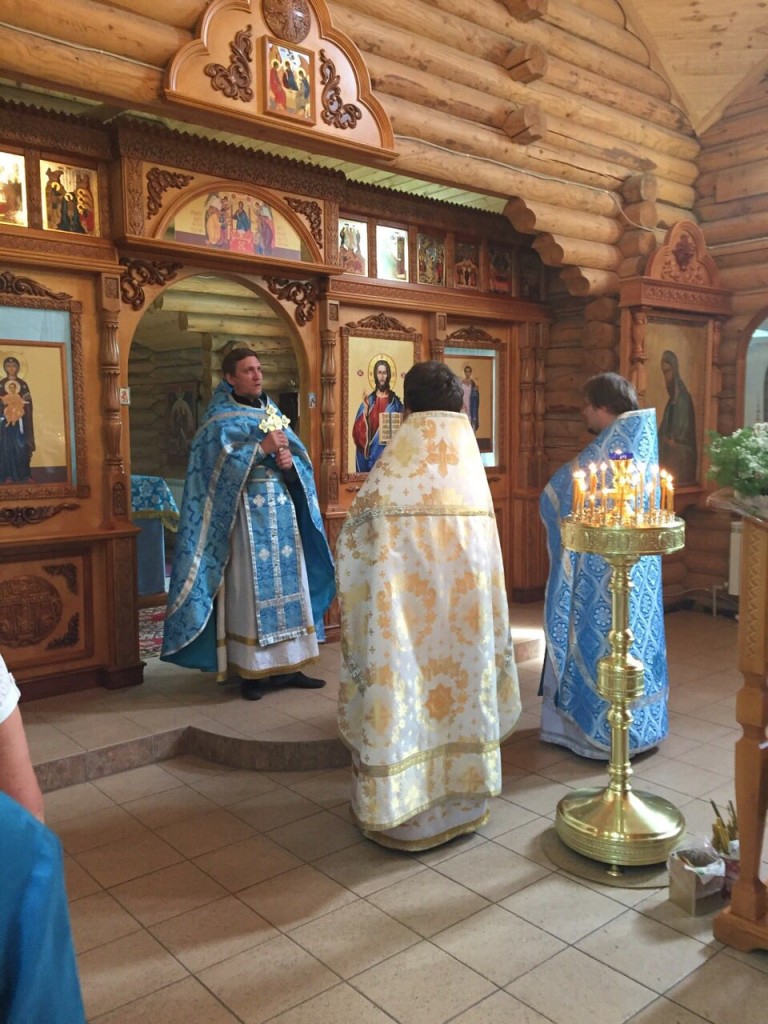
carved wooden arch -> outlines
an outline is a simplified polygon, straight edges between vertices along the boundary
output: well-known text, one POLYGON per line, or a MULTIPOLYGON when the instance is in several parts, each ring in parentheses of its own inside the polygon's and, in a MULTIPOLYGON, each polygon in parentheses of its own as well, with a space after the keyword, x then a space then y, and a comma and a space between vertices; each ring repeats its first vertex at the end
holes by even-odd
MULTIPOLYGON (((738 334, 735 358, 735 364, 730 368, 731 385, 735 392, 735 397, 731 403, 732 417, 725 423, 721 422, 724 417, 724 404, 721 400, 720 417, 717 428, 724 432, 730 432, 740 426, 744 426, 746 415, 746 386, 747 356, 754 332, 768 319, 768 304, 753 315, 744 327, 738 334)), ((724 391, 725 387, 726 368, 723 367, 724 391)))
MULTIPOLYGON (((178 213, 196 199, 212 192, 238 192, 264 202, 284 217, 297 233, 306 246, 311 258, 307 261, 295 260, 296 272, 301 277, 303 263, 307 262, 323 264, 324 260, 320 246, 314 236, 310 222, 287 201, 291 197, 282 198, 268 190, 259 188, 253 184, 223 179, 219 179, 187 187, 167 208, 152 228, 149 237, 163 242, 165 232, 178 213)), ((201 253, 220 252, 222 256, 235 255, 224 250, 208 250, 200 248, 201 253)), ((271 257, 254 254, 252 259, 269 261, 271 257)), ((172 246, 176 243, 165 243, 172 246)))
POLYGON ((718 269, 714 260, 708 253, 705 239, 700 229, 694 222, 685 220, 677 223, 668 231, 663 244, 649 256, 643 277, 681 285, 692 285, 703 288, 718 289, 722 288, 718 269))
POLYGON ((195 39, 183 46, 172 60, 167 70, 165 95, 173 103, 191 107, 219 127, 223 116, 238 130, 252 135, 255 125, 270 138, 282 140, 319 138, 333 142, 334 150, 346 150, 349 156, 375 153, 376 157, 394 158, 394 136, 388 116, 373 93, 364 59, 352 40, 333 26, 324 0, 213 0, 200 19, 195 39), (309 56, 311 68, 311 117, 299 117, 286 111, 270 110, 266 61, 268 40, 309 56))

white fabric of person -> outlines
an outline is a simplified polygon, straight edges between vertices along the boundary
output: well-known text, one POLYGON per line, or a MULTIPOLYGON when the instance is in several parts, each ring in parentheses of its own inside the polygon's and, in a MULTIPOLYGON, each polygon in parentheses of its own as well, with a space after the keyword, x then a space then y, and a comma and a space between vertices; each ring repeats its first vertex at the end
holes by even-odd
POLYGON ((4 659, 0 655, 0 724, 7 719, 18 705, 20 698, 20 692, 13 676, 7 667, 4 659))
POLYGON ((353 813, 366 836, 386 846, 409 850, 425 849, 477 828, 488 818, 488 800, 501 790, 500 742, 513 730, 521 710, 500 545, 491 496, 472 426, 463 412, 430 411, 410 413, 364 483, 341 530, 337 546, 337 587, 341 608, 343 658, 340 674, 339 727, 353 758, 353 813))

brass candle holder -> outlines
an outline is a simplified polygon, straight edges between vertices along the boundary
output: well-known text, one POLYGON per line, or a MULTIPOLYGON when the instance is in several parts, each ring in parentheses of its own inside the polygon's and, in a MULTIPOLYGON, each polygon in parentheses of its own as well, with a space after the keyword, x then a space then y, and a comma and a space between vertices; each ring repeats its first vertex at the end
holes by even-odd
POLYGON ((629 728, 632 721, 631 703, 644 693, 644 669, 641 662, 628 653, 634 637, 629 627, 630 569, 642 556, 670 554, 684 546, 685 523, 668 510, 632 517, 631 522, 610 518, 590 523, 592 517, 587 510, 561 521, 563 547, 579 553, 594 553, 604 558, 611 568, 612 626, 609 636, 611 652, 598 663, 597 691, 611 706, 607 716, 611 727, 611 742, 608 787, 577 790, 560 800, 556 814, 556 832, 568 847, 589 858, 609 865, 609 874, 619 875, 623 867, 648 865, 663 862, 686 830, 683 815, 670 802, 658 796, 633 790, 630 781, 629 728))

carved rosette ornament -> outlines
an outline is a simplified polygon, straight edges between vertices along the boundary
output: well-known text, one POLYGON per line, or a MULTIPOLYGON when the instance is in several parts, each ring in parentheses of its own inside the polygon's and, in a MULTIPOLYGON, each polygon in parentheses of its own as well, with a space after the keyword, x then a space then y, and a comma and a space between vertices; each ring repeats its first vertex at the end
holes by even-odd
POLYGON ((362 117, 362 111, 357 105, 350 103, 344 103, 339 87, 340 77, 336 72, 336 68, 334 63, 321 48, 319 55, 321 60, 320 71, 320 77, 323 87, 321 100, 322 106, 322 119, 326 124, 341 130, 354 129, 362 117))
POLYGON ((302 200, 297 198, 285 196, 288 205, 291 209, 307 218, 312 236, 321 249, 323 246, 322 217, 322 211, 320 206, 317 202, 310 200, 302 200))
POLYGON ((120 279, 122 301, 136 311, 142 308, 146 300, 144 287, 150 285, 164 285, 175 277, 178 270, 183 266, 179 263, 158 262, 122 257, 120 261, 121 266, 125 267, 120 279))
POLYGON ((78 595, 78 575, 77 566, 72 563, 59 564, 43 565, 42 568, 49 576, 61 576, 71 594, 78 595))
POLYGON ((0 526, 12 526, 20 528, 26 525, 34 525, 44 521, 64 511, 74 511, 80 508, 80 504, 70 503, 61 503, 55 506, 40 506, 10 507, 0 509, 0 526))
POLYGON ((59 623, 63 610, 60 596, 52 584, 38 576, 21 575, 6 580, 0 590, 0 647, 18 648, 36 645, 50 635, 59 623))
POLYGON ((306 0, 262 0, 262 11, 264 19, 271 31, 280 38, 295 43, 300 43, 305 39, 311 29, 312 23, 311 11, 306 0))
POLYGON ((314 318, 318 299, 317 288, 313 282, 292 281, 282 278, 269 278, 265 279, 270 292, 282 301, 291 301, 296 305, 295 318, 299 326, 304 326, 314 318))
POLYGON ((238 99, 245 103, 249 103, 254 99, 253 78, 251 67, 253 51, 252 35, 253 29, 250 25, 235 34, 235 38, 230 44, 230 53, 232 60, 228 68, 216 63, 205 64, 204 72, 211 80, 211 87, 231 99, 238 99))
POLYGON ((147 213, 150 218, 161 210, 163 194, 169 189, 182 189, 193 180, 193 175, 174 172, 153 166, 146 174, 147 184, 147 213))

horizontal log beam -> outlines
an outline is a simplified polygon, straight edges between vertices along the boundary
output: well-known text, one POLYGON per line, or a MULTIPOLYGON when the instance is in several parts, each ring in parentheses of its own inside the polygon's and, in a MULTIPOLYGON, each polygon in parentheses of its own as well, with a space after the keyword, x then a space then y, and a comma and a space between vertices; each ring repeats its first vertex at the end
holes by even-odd
POLYGON ((587 267, 569 267, 561 272, 561 278, 568 288, 571 294, 583 296, 593 295, 618 294, 620 289, 620 279, 615 272, 587 267))
POLYGON ((276 330, 275 325, 267 324, 263 325, 255 324, 251 318, 231 316, 223 314, 185 313, 177 313, 180 329, 204 333, 234 333, 255 337, 271 337, 277 334, 283 334, 288 337, 287 328, 283 331, 276 330))
POLYGON ((47 36, 55 35, 57 39, 104 52, 107 47, 109 53, 163 67, 173 54, 192 39, 191 32, 160 23, 156 17, 145 17, 133 10, 125 10, 117 17, 113 9, 95 0, 67 0, 66 12, 62 11, 52 20, 50 3, 46 0, 2 0, 2 21, 17 28, 47 36))
POLYGON ((560 232, 570 236, 612 244, 618 243, 622 236, 623 230, 622 224, 616 218, 600 217, 577 211, 570 211, 554 204, 532 203, 516 197, 507 203, 504 212, 517 231, 528 234, 560 232))
POLYGON ((252 299, 219 293, 202 293, 181 291, 174 288, 165 291, 154 301, 153 307, 167 311, 195 313, 199 312, 251 317, 263 323, 281 323, 283 319, 262 300, 254 295, 252 299))
POLYGON ((621 254, 617 247, 603 243, 551 234, 543 234, 536 237, 532 246, 540 255, 545 264, 551 266, 562 266, 573 265, 608 271, 616 269, 621 261, 621 254))

